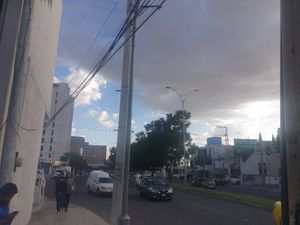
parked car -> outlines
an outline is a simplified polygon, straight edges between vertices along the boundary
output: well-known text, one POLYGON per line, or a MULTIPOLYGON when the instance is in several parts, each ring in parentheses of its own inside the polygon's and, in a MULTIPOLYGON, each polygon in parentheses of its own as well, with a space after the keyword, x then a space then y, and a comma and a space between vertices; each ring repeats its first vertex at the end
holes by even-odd
POLYGON ((234 185, 239 185, 240 183, 240 179, 238 177, 232 176, 230 180, 231 184, 234 185))
POLYGON ((216 186, 217 185, 223 185, 223 187, 226 183, 226 181, 224 177, 225 176, 219 176, 215 177, 216 186))
POLYGON ((172 188, 166 180, 161 177, 152 177, 147 180, 144 180, 144 182, 141 182, 141 184, 139 188, 139 191, 140 197, 144 197, 150 200, 156 199, 159 200, 172 200, 173 196, 173 190, 172 188))
POLYGON ((212 189, 216 189, 216 182, 214 178, 202 177, 198 178, 197 177, 196 181, 193 182, 193 185, 199 187, 212 189))
POLYGON ((113 180, 109 175, 109 174, 103 171, 98 171, 94 170, 96 171, 92 171, 89 176, 86 184, 87 190, 90 193, 96 193, 97 196, 100 196, 105 194, 111 196, 113 191, 113 180))

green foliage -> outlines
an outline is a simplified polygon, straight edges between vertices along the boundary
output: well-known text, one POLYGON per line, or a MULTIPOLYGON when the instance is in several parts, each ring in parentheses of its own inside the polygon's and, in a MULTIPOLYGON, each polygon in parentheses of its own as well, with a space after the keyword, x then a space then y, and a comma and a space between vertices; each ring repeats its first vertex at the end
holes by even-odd
POLYGON ((75 168, 79 170, 87 170, 88 168, 88 164, 87 162, 80 154, 76 153, 67 153, 69 152, 65 153, 63 154, 65 155, 61 156, 60 160, 65 162, 69 162, 69 165, 73 168, 75 168))
POLYGON ((180 160, 183 156, 183 145, 182 124, 184 124, 185 129, 185 144, 190 146, 191 139, 189 133, 186 133, 186 129, 190 126, 190 122, 188 121, 191 116, 190 112, 182 111, 177 111, 174 113, 166 114, 166 118, 161 118, 157 120, 151 122, 145 126, 145 132, 141 132, 136 135, 136 140, 131 146, 131 168, 135 170, 154 170, 157 168, 168 167, 171 165, 176 165, 180 160))
POLYGON ((112 147, 110 150, 110 154, 108 158, 109 159, 107 159, 105 164, 106 164, 109 170, 113 170, 115 167, 116 151, 116 147, 112 147))

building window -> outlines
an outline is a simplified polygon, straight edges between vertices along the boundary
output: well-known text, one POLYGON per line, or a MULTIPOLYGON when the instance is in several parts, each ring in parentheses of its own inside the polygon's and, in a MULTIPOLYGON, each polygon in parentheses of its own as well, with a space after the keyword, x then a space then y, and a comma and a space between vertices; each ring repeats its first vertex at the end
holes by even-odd
POLYGON ((50 138, 50 143, 53 143, 53 138, 50 138))
POLYGON ((41 153, 40 155, 41 159, 43 156, 41 153))
POLYGON ((52 127, 56 126, 55 125, 55 122, 52 122, 52 127))
POLYGON ((41 142, 44 143, 44 137, 43 137, 41 142))
POLYGON ((51 154, 50 155, 49 153, 48 158, 51 158, 51 154))
POLYGON ((56 97, 58 97, 58 92, 56 92, 56 97))
POLYGON ((45 130, 43 130, 42 134, 45 135, 45 130))
POLYGON ((52 151, 52 146, 50 146, 49 149, 49 151, 52 151))
POLYGON ((54 135, 54 130, 51 130, 51 135, 54 135))
POLYGON ((40 151, 43 151, 43 146, 42 144, 40 151))
POLYGON ((43 126, 45 129, 46 125, 46 122, 44 122, 43 126))
POLYGON ((57 99, 55 99, 55 105, 57 105, 57 99))

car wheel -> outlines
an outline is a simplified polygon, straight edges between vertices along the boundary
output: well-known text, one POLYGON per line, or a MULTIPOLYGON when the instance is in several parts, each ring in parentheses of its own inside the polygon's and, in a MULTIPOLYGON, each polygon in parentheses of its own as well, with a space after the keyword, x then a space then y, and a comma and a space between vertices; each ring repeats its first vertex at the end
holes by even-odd
POLYGON ((139 195, 141 199, 143 196, 143 195, 142 191, 139 191, 139 195))
POLYGON ((90 195, 91 191, 90 188, 91 187, 87 186, 87 191, 90 195))

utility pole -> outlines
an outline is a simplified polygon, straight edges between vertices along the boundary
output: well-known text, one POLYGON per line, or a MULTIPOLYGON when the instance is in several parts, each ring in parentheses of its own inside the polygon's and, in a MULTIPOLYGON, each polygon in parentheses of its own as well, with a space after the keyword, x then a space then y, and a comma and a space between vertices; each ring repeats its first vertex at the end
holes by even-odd
POLYGON ((231 160, 231 156, 229 150, 229 142, 228 131, 228 127, 226 126, 217 126, 217 128, 220 128, 225 129, 224 137, 225 137, 226 153, 227 167, 227 171, 229 179, 229 183, 231 186, 231 162, 230 164, 231 160))
POLYGON ((300 4, 299 0, 281 0, 281 134, 282 168, 281 170, 282 174, 282 225, 300 225, 300 66, 300 4))
POLYGON ((265 186, 266 182, 266 180, 265 175, 266 177, 265 170, 265 165, 263 157, 264 157, 263 154, 262 138, 262 136, 260 132, 259 135, 259 144, 260 158, 261 169, 262 181, 263 186, 265 186))
MULTIPOLYGON (((124 46, 123 61, 122 83, 121 88, 121 94, 119 115, 118 134, 117 143, 116 160, 114 178, 114 187, 112 200, 111 219, 111 225, 129 225, 130 221, 130 217, 127 213, 128 203, 128 188, 129 172, 130 150, 131 125, 133 80, 133 58, 134 34, 124 46)), ((127 15, 129 15, 136 1, 140 0, 127 0, 127 15)), ((126 32, 125 35, 125 41, 129 38, 132 33, 135 26, 135 21, 126 32)))

